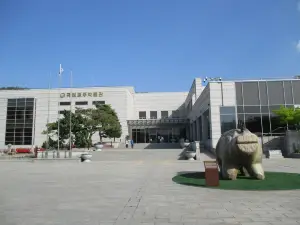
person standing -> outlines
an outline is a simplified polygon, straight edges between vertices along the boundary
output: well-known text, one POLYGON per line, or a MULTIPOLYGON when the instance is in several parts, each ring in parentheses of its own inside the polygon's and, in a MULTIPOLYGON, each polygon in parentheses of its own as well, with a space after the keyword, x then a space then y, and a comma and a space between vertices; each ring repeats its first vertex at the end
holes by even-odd
POLYGON ((132 138, 130 142, 131 144, 131 148, 135 147, 134 146, 134 142, 132 138))
POLYGON ((128 148, 128 147, 129 142, 127 138, 125 141, 126 148, 128 148))

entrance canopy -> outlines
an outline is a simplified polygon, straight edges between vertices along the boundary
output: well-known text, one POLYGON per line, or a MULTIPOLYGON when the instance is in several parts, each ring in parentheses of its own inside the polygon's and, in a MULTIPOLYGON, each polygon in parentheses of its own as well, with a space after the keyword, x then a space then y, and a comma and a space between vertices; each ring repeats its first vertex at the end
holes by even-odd
POLYGON ((188 119, 147 119, 143 119, 141 120, 127 120, 127 122, 128 126, 132 128, 136 128, 140 129, 147 128, 164 127, 171 126, 169 127, 176 126, 186 126, 187 123, 188 125, 188 119))

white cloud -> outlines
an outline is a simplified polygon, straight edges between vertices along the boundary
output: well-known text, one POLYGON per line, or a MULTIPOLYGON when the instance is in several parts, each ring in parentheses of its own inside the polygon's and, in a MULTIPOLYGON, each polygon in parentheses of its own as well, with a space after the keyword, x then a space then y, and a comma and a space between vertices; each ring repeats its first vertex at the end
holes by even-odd
POLYGON ((300 51, 300 39, 296 45, 296 49, 298 50, 299 53, 300 51))

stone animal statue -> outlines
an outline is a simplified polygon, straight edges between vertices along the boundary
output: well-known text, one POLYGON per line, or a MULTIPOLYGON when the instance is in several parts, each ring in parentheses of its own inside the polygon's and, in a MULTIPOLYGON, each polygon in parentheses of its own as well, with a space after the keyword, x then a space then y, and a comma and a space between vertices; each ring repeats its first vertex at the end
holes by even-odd
POLYGON ((242 129, 236 129, 230 130, 224 133, 220 138, 217 144, 216 149, 216 155, 218 164, 220 168, 221 174, 224 179, 236 180, 238 172, 240 169, 242 173, 254 178, 261 180, 265 179, 264 171, 262 165, 262 148, 260 144, 257 136, 246 129, 240 128, 242 129))

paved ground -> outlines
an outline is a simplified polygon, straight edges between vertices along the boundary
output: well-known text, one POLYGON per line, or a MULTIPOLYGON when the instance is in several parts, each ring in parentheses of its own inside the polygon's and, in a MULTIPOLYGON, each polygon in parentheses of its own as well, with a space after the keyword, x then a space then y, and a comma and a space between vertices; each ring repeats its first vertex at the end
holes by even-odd
MULTIPOLYGON (((1 181, 0 204, 0 225, 7 225, 138 225, 178 225, 241 224, 257 225, 266 224, 300 224, 300 191, 256 192, 230 191, 215 190, 178 185, 172 182, 172 177, 179 172, 204 170, 202 163, 198 161, 177 161, 178 150, 119 151, 114 150, 96 153, 94 162, 88 163, 80 163, 74 160, 41 160, 32 162, 28 161, 1 161, 0 177, 1 181)), ((266 159, 264 162, 266 170, 273 171, 281 171, 300 172, 300 161, 296 159, 282 159, 270 160, 266 159)), ((202 153, 202 158, 206 157, 202 153)))

